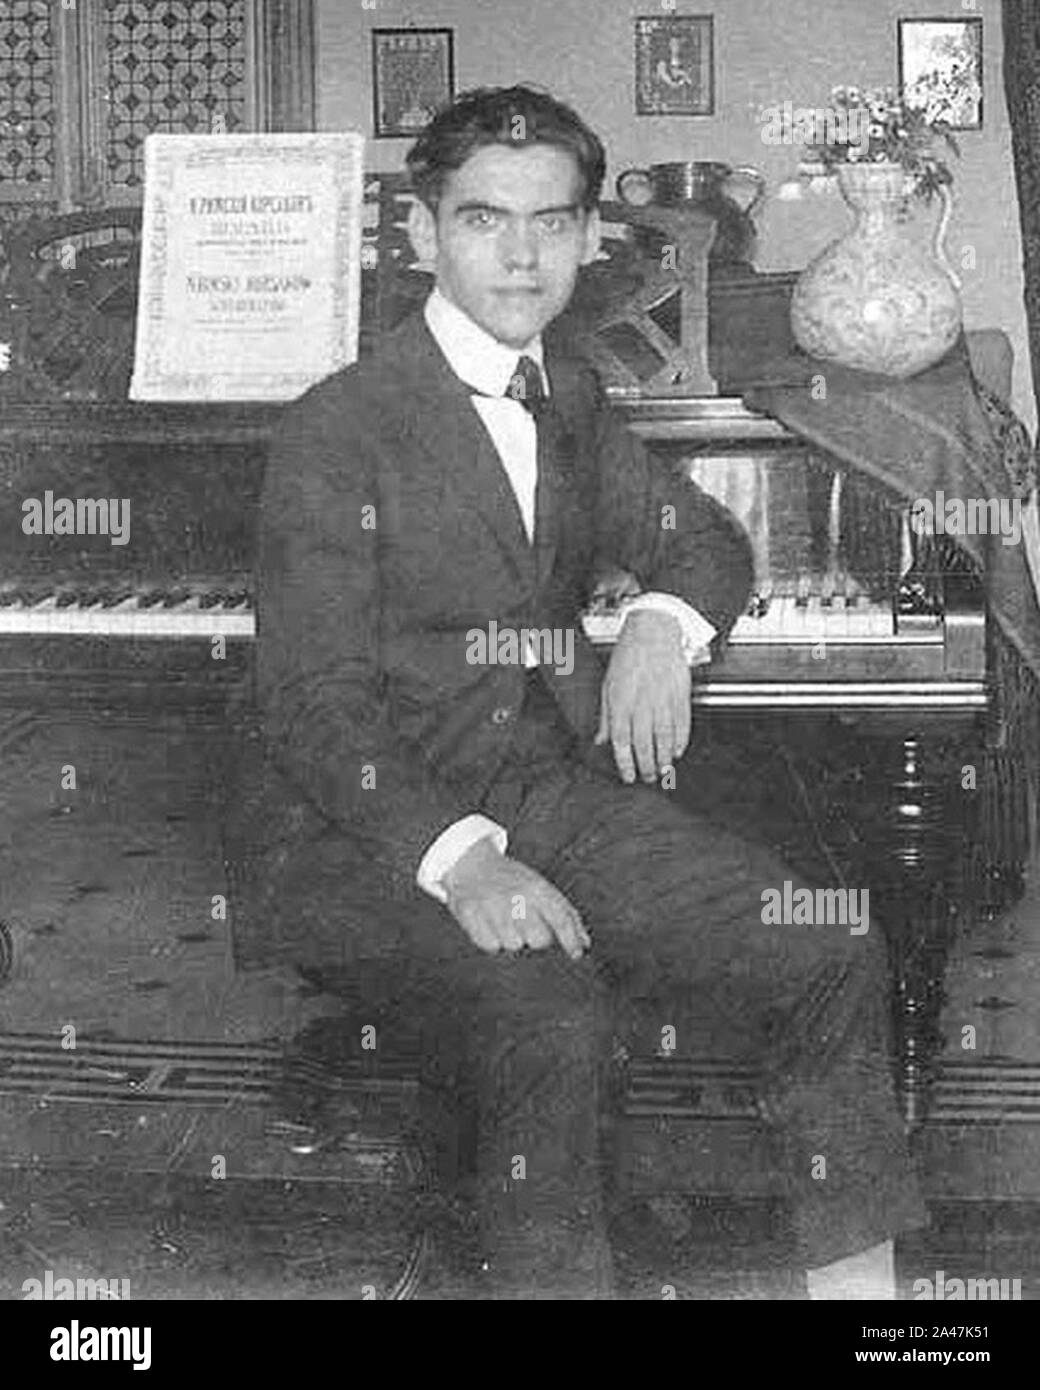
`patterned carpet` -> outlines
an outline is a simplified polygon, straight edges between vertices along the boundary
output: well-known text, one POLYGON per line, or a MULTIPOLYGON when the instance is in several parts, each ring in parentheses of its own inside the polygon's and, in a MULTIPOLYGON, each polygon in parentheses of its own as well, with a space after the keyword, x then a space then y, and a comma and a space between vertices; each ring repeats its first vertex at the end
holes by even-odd
MULTIPOLYGON (((336 1003, 277 973, 236 975, 231 964, 229 922, 212 908, 224 885, 215 820, 220 752, 211 733, 184 720, 61 719, 42 715, 5 716, 0 729, 0 805, 4 810, 0 918, 8 927, 9 974, 0 987, 0 1036, 30 1035, 50 1067, 72 1059, 70 1027, 94 1086, 124 1087, 127 1079, 100 1066, 91 1044, 116 1054, 127 1040, 228 1048, 275 1047, 321 1018, 356 1034, 336 1003)), ((258 1110, 236 1099, 202 1113, 187 1103, 159 1111, 140 1105, 73 1104, 50 1093, 46 1079, 16 1095, 0 1050, 0 1298, 19 1299, 28 1279, 126 1279, 133 1298, 386 1298, 412 1290, 415 1258, 430 1209, 403 1183, 308 1181, 303 1167, 268 1172, 243 1157, 272 1139, 272 1129, 256 1130, 258 1110), (212 1179, 215 1155, 228 1159, 226 1180, 212 1179)), ((708 1201, 667 1194, 619 1214, 614 1230, 620 1293, 639 1299, 803 1299, 805 1284, 793 1265, 783 1211, 776 1203, 708 1201)), ((931 1230, 899 1247, 903 1297, 921 1275, 1021 1278, 1025 1300, 1040 1293, 1040 1203, 1034 1164, 1028 1182, 1000 1144, 1012 1128, 997 1124, 981 1139, 986 1190, 970 1191, 970 1162, 959 1172, 945 1151, 944 1187, 931 1230)), ((1036 1001, 1040 911, 1032 893, 1014 914, 960 946, 950 967, 944 1016, 949 1056, 959 1058, 963 1024, 977 1025, 976 1061, 1036 1058, 1040 1031, 1036 1001)), ((467 1232, 435 1210, 436 1257, 426 1260, 418 1297, 439 1300, 472 1297, 478 1284, 467 1232)), ((342 1096, 348 1134, 381 1132, 372 1115, 342 1096)), ((297 1132, 288 1113, 276 1121, 274 1138, 284 1150, 297 1132)), ((355 1166, 382 1160, 353 1146, 355 1166)), ((180 1073, 159 1067, 159 1085, 174 1084, 180 1073)))
POLYGON ((4 815, 0 915, 8 930, 9 974, 0 988, 0 1035, 16 1040, 0 1050, 0 1296, 18 1298, 26 1278, 128 1278, 133 1297, 338 1297, 389 1296, 403 1278, 416 1244, 417 1215, 401 1184, 369 1182, 363 1164, 383 1161, 379 1126, 348 1098, 339 1097, 344 1145, 334 1156, 312 1156, 319 1143, 288 1105, 275 1112, 252 1103, 258 1065, 244 1044, 285 1042, 318 1017, 351 1031, 333 1002, 276 973, 234 974, 228 920, 215 896, 225 892, 215 816, 219 754, 213 736, 181 719, 72 719, 25 715, 6 718, 0 733, 0 803, 4 815), (163 1062, 163 1043, 214 1053, 216 1069, 191 1082, 177 1054, 163 1062), (219 1104, 194 1102, 205 1086, 224 1085, 219 1104), (180 1086, 181 1103, 152 1104, 163 1087, 180 1086), (219 1080, 232 1057, 249 1084, 219 1080), (348 1182, 317 1180, 350 1167, 348 1182), (213 1180, 216 1158, 224 1159, 226 1179, 213 1180))
POLYGON ((212 736, 192 731, 183 721, 59 721, 43 716, 21 717, 0 732, 0 795, 4 819, 4 871, 0 885, 0 915, 12 929, 14 966, 0 998, 4 1031, 59 1031, 69 1024, 85 1035, 106 1031, 121 1037, 246 1040, 290 1035, 307 1019, 309 1006, 290 986, 274 977, 235 977, 231 967, 228 922, 214 917, 214 896, 226 892, 215 825, 216 789, 209 776, 217 761, 212 736))

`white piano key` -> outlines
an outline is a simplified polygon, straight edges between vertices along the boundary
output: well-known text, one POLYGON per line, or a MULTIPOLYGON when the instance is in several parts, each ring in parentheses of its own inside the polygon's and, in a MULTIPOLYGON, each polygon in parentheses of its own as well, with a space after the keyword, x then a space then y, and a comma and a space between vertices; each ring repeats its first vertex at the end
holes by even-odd
POLYGON ((879 606, 873 609, 874 617, 874 626, 872 635, 883 637, 891 636, 894 632, 894 622, 891 608, 887 606, 883 607, 879 606))
POLYGON ((774 644, 793 643, 810 644, 822 640, 863 642, 894 638, 895 632, 890 606, 861 602, 848 603, 836 597, 828 608, 815 596, 802 604, 789 594, 774 597, 767 612, 760 617, 745 615, 735 624, 730 640, 736 644, 774 644))
POLYGON ((233 638, 253 638, 256 634, 255 614, 247 603, 216 607, 201 611, 182 611, 180 606, 172 608, 140 608, 134 599, 108 608, 66 606, 60 609, 52 602, 29 606, 0 608, 0 635, 87 636, 122 638, 191 638, 208 639, 218 635, 233 638))
POLYGON ((831 636, 831 640, 840 641, 848 637, 849 628, 848 610, 843 593, 835 593, 831 599, 828 620, 828 629, 831 636))

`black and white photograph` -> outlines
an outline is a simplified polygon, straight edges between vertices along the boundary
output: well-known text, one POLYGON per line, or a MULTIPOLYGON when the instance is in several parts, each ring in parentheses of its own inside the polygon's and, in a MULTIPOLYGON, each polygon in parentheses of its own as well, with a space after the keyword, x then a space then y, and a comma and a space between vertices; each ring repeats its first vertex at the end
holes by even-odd
POLYGON ((983 116, 983 19, 977 16, 965 19, 903 19, 898 24, 900 51, 900 83, 903 88, 928 101, 945 105, 946 118, 954 129, 969 130, 981 128, 983 116))
POLYGON ((3 0, 0 19, 0 1289, 25 1364, 113 1361, 163 1377, 300 1373, 312 1349, 363 1326, 328 1303, 687 1301, 715 1305, 698 1350, 768 1368, 794 1348, 835 1373, 861 1361, 1010 1363, 1018 1315, 972 1305, 1040 1300, 1040 527, 1036 453, 1040 369, 1040 33, 1029 0, 970 8, 904 0, 727 1, 565 0, 356 0, 3 0))
POLYGON ((373 89, 376 138, 404 138, 416 136, 432 118, 435 112, 453 94, 453 31, 449 29, 375 30, 372 37, 373 51, 373 89))
POLYGON ((637 112, 642 115, 710 115, 714 113, 713 17, 671 14, 653 17, 642 16, 636 20, 637 112))

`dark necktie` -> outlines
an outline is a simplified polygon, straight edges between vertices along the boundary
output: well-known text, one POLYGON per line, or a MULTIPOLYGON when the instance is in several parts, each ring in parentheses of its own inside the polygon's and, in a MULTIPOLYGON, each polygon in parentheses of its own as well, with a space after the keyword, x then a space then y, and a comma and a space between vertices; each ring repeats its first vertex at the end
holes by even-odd
POLYGON ((539 366, 531 357, 524 355, 519 358, 517 367, 506 389, 506 396, 518 401, 527 409, 537 423, 547 407, 548 401, 543 385, 542 375, 539 366))

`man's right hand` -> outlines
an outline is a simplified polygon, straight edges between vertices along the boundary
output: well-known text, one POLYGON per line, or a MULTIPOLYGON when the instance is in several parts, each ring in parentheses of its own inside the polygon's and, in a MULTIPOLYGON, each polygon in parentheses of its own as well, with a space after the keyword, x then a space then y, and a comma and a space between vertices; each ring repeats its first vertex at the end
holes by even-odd
POLYGON ((563 893, 530 867, 499 852, 490 839, 482 839, 472 846, 442 878, 449 909, 474 944, 486 953, 515 952, 527 947, 536 950, 547 949, 555 940, 570 957, 577 961, 592 942, 578 912, 563 893))

